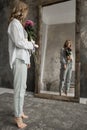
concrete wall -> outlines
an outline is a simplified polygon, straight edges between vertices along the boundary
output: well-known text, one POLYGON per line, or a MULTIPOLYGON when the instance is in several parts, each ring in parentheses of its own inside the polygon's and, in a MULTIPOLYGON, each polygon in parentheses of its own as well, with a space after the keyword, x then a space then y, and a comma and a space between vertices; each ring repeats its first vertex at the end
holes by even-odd
POLYGON ((82 97, 87 97, 87 0, 79 0, 78 2, 79 6, 80 16, 80 37, 81 35, 80 43, 81 41, 80 48, 80 53, 81 67, 80 83, 81 88, 80 86, 80 92, 82 97))

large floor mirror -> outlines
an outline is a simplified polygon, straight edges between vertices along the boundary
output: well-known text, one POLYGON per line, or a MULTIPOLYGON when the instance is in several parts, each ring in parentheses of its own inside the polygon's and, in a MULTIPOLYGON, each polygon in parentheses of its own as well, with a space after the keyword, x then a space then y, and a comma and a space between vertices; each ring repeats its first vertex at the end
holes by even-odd
POLYGON ((35 94, 38 96, 47 98, 68 100, 77 101, 78 99, 78 97, 76 97, 77 89, 76 87, 78 87, 76 83, 76 44, 75 46, 76 40, 76 0, 57 0, 54 2, 51 0, 51 1, 43 3, 40 4, 39 11, 39 42, 40 46, 39 51, 40 65, 38 71, 39 71, 38 84, 38 92, 35 94))

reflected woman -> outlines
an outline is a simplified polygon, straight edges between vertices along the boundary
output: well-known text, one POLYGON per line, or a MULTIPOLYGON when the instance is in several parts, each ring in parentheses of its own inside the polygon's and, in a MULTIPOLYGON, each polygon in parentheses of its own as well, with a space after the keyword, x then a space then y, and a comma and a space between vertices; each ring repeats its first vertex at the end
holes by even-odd
POLYGON ((61 66, 60 75, 60 95, 65 94, 66 96, 69 91, 71 82, 72 70, 73 61, 72 46, 72 41, 70 40, 66 40, 64 44, 64 46, 61 50, 60 57, 61 66))
POLYGON ((24 28, 23 26, 28 13, 28 5, 23 2, 19 1, 14 7, 11 13, 10 21, 9 23, 8 30, 9 48, 9 58, 10 66, 13 72, 14 80, 13 84, 14 88, 14 118, 15 122, 19 128, 23 128, 27 126, 28 125, 23 122, 23 118, 28 118, 28 116, 24 114, 23 108, 24 104, 24 97, 26 89, 27 71, 28 66, 29 68, 30 63, 30 59, 29 50, 33 50, 34 47, 37 47, 36 44, 32 43, 35 41, 28 41, 27 37, 27 33, 24 28))

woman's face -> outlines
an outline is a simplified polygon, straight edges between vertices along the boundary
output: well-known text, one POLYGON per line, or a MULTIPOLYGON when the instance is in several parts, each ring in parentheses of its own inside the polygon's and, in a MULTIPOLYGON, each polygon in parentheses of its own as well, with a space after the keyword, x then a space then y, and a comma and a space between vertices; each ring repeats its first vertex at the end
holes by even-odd
POLYGON ((70 42, 69 40, 68 45, 67 47, 70 48, 71 46, 71 40, 70 42))
POLYGON ((28 14, 28 10, 25 10, 24 14, 24 18, 25 20, 28 14))

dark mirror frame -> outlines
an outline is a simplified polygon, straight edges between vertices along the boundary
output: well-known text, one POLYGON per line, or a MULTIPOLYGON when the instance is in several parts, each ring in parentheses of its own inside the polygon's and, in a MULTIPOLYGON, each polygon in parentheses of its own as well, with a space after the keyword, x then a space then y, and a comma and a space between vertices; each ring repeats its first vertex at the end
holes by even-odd
POLYGON ((38 27, 37 38, 37 44, 39 45, 39 49, 37 49, 35 56, 35 96, 41 98, 50 99, 61 100, 66 101, 79 102, 80 96, 80 38, 79 23, 79 11, 78 4, 78 0, 76 0, 76 20, 75 31, 76 29, 75 34, 76 34, 75 37, 76 37, 75 40, 75 54, 76 58, 75 63, 75 71, 76 69, 75 74, 75 95, 74 97, 62 96, 50 94, 40 93, 40 87, 41 87, 39 82, 40 76, 41 71, 40 73, 41 57, 41 47, 40 49, 41 42, 40 44, 41 39, 40 41, 41 36, 40 32, 41 24, 41 9, 42 7, 54 4, 64 2, 69 1, 71 0, 47 0, 43 2, 41 1, 40 0, 38 11, 38 24, 37 29, 38 27))

